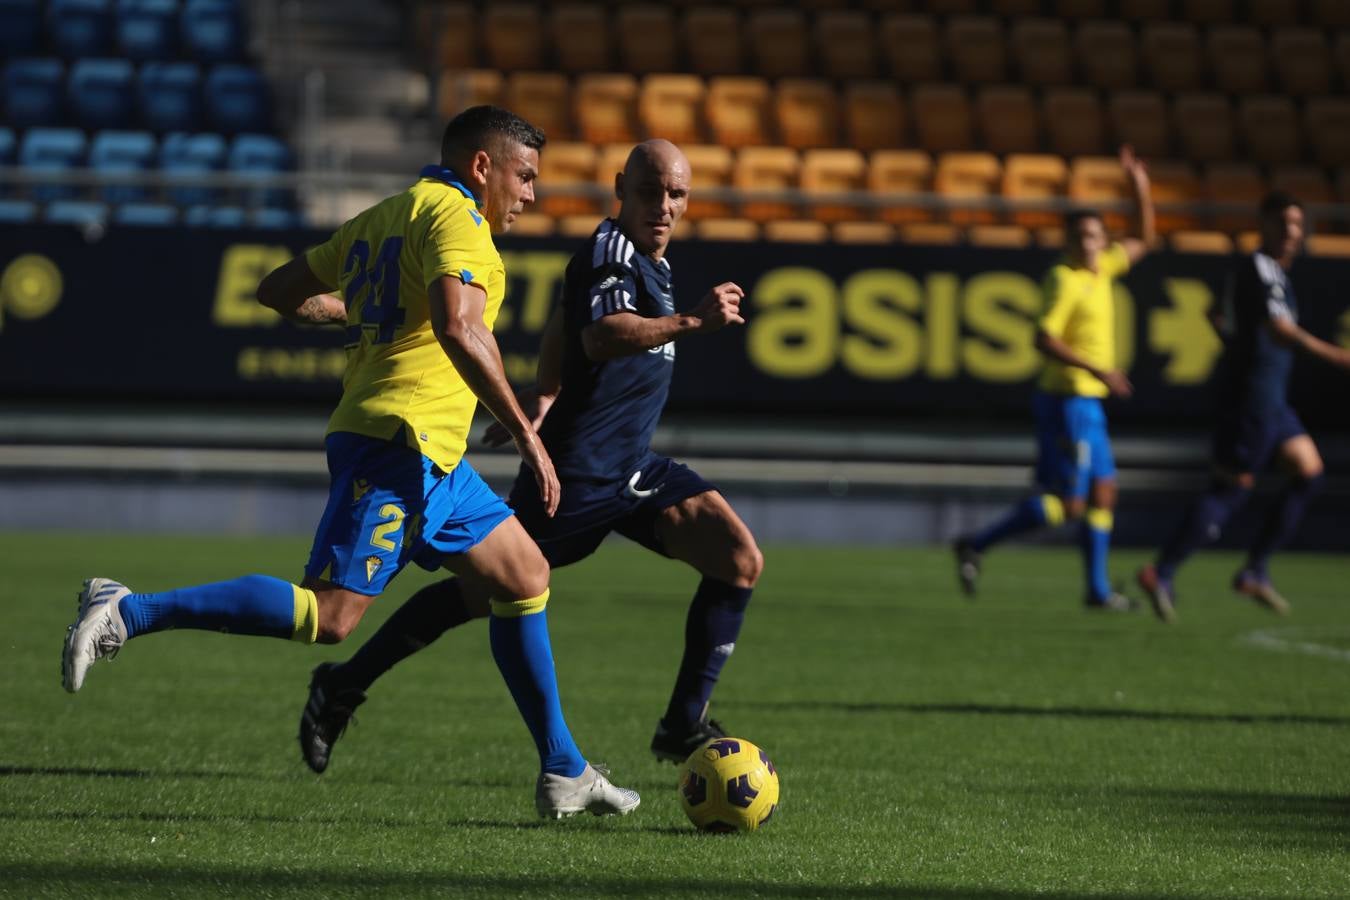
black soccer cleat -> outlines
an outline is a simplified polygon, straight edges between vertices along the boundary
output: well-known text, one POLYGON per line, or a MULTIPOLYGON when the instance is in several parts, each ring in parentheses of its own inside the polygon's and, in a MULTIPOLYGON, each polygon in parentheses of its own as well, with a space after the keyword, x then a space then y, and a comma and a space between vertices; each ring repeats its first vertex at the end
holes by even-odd
POLYGON ((981 555, 965 538, 956 542, 953 549, 956 559, 958 579, 963 592, 967 597, 974 598, 977 592, 977 584, 981 569, 981 555))
POLYGON ((343 689, 330 684, 334 663, 326 662, 314 668, 309 688, 308 699, 301 717, 298 736, 304 761, 315 773, 323 773, 328 765, 333 746, 345 731, 348 723, 354 721, 354 709, 367 699, 363 691, 352 688, 343 689))
POLYGON ((659 761, 667 761, 678 765, 684 762, 694 750, 709 740, 726 736, 726 732, 716 720, 709 719, 705 716, 688 729, 673 730, 668 727, 664 719, 659 722, 651 743, 651 751, 659 761))

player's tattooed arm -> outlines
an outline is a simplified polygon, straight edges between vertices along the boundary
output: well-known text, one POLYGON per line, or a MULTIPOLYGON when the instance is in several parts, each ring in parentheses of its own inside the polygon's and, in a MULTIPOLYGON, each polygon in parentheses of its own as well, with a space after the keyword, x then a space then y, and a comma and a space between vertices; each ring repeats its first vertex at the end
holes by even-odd
POLYGON ((346 310, 342 300, 327 293, 335 286, 325 284, 314 274, 303 257, 295 257, 266 276, 257 288, 257 299, 261 304, 274 310, 291 321, 313 324, 346 323, 346 310))
POLYGON ((329 294, 319 294, 308 298, 288 317, 294 321, 316 324, 345 324, 347 318, 345 305, 341 299, 329 294))

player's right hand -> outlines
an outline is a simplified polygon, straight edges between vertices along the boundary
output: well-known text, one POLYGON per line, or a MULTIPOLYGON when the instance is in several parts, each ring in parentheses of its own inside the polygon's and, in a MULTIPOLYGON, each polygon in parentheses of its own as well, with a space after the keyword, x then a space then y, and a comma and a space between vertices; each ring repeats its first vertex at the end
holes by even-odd
POLYGON ((1113 396, 1124 399, 1133 395, 1133 385, 1126 375, 1117 369, 1102 374, 1101 379, 1113 396))
POLYGON ((535 433, 532 429, 516 437, 515 444, 523 462, 534 472, 542 501, 547 516, 552 517, 556 511, 560 502, 561 490, 560 484, 550 457, 535 433))
POLYGON ((701 320, 700 331, 705 332, 717 331, 729 324, 744 324, 744 320, 738 307, 745 292, 735 283, 728 282, 715 286, 690 313, 701 320))

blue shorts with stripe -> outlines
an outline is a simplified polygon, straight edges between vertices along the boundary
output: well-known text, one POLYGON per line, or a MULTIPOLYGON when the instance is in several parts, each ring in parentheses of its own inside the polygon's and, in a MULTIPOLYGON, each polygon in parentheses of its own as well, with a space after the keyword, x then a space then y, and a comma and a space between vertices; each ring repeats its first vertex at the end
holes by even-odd
POLYGON ((1082 498, 1087 496, 1091 482, 1114 477, 1116 472, 1108 434, 1105 414, 1100 399, 1092 397, 1058 395, 1038 391, 1032 400, 1037 426, 1038 456, 1036 471, 1037 483, 1050 492, 1069 498, 1082 498))
POLYGON ((614 481, 596 482, 564 480, 559 510, 550 518, 544 514, 533 472, 522 466, 508 500, 522 525, 538 545, 553 569, 579 561, 592 554, 610 532, 616 532, 651 550, 668 556, 655 531, 660 512, 690 497, 717 489, 687 466, 651 452, 636 467, 614 481))
POLYGON ((1237 473, 1258 473, 1265 469, 1278 447, 1291 438, 1306 434, 1306 430, 1294 410, 1286 404, 1272 408, 1232 409, 1221 414, 1215 428, 1212 447, 1213 459, 1219 466, 1237 473))
POLYGON ((429 459, 403 443, 338 432, 329 435, 325 442, 331 481, 328 502, 316 533, 305 575, 320 578, 357 593, 374 596, 381 593, 391 579, 411 561, 428 570, 441 568, 445 557, 468 552, 512 514, 511 509, 486 484, 465 458, 450 473, 444 473, 429 459))

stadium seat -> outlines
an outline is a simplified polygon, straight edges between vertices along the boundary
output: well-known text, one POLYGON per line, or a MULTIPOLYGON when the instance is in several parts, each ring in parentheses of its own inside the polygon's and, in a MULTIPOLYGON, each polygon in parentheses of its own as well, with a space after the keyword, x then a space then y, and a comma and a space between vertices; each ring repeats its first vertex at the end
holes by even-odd
POLYGON ((55 225, 71 225, 83 228, 106 226, 109 216, 109 207, 102 202, 58 199, 48 203, 43 212, 43 222, 55 225))
POLYGON ((1150 73, 1151 81, 1157 89, 1170 92, 1198 90, 1202 85, 1203 61, 1198 32, 1195 27, 1187 23, 1173 22, 1154 22, 1144 25, 1141 36, 1141 55, 1144 67, 1150 73))
MULTIPOLYGON (((747 192, 778 192, 793 191, 797 188, 800 169, 800 159, 796 151, 786 147, 746 147, 739 151, 733 171, 733 184, 737 189, 747 192)), ((797 206, 784 197, 765 196, 743 199, 739 215, 760 222, 797 217, 799 211, 797 206)))
POLYGON ((1012 224, 978 224, 967 227, 965 234, 966 242, 975 247, 1016 249, 1030 247, 1033 242, 1033 235, 1026 227, 1012 224))
POLYGON ((1119 0, 1119 15, 1124 19, 1141 22, 1158 22, 1167 21, 1172 19, 1171 0, 1119 0))
POLYGON ((835 243, 848 244, 889 244, 895 241, 895 227, 888 222, 876 221, 847 221, 835 223, 830 231, 832 239, 835 243))
POLYGON ((1350 8, 1341 0, 1308 0, 1309 8, 1309 21, 1325 28, 1350 28, 1350 8))
POLYGON ((995 210, 988 208, 1000 195, 1002 179, 1002 168, 997 157, 990 153, 976 152, 943 153, 938 157, 934 180, 934 191, 948 200, 964 201, 985 199, 982 207, 951 207, 946 216, 953 224, 994 224, 1000 218, 995 210))
POLYGON ((536 204, 538 211, 552 217, 583 214, 598 215, 602 212, 600 201, 595 197, 570 193, 555 193, 555 188, 582 185, 588 188, 597 183, 597 151, 591 143, 555 142, 550 141, 540 159, 540 195, 536 204))
POLYGON ((1181 6, 1181 18, 1192 23, 1204 25, 1215 25, 1236 21, 1234 5, 1233 0, 1180 0, 1181 6))
MULTIPOLYGON (((84 165, 86 152, 86 137, 80 130, 66 128, 31 128, 22 135, 18 155, 18 164, 31 172, 62 172, 84 165)), ((71 185, 38 184, 32 187, 30 193, 33 199, 40 202, 46 202, 74 197, 78 191, 71 185)))
POLYGON ((1052 7, 1053 13, 1060 18, 1076 20, 1099 19, 1106 17, 1108 11, 1105 0, 1054 0, 1052 7))
POLYGON ((145 203, 125 203, 114 207, 112 214, 112 224, 122 226, 145 227, 172 227, 178 223, 179 216, 178 207, 169 204, 145 203))
POLYGON ((766 7, 752 9, 747 16, 746 31, 757 74, 770 78, 807 75, 810 71, 810 40, 805 17, 800 10, 789 7, 766 7))
POLYGON ((467 108, 478 105, 502 105, 504 78, 500 71, 481 69, 453 70, 447 69, 441 72, 437 86, 437 107, 441 120, 447 120, 467 108))
POLYGON ((180 19, 180 31, 183 47, 187 55, 196 62, 233 62, 242 56, 244 47, 244 27, 239 6, 232 0, 186 0, 180 19))
POLYGON ((1319 234, 1315 233, 1307 236, 1305 240, 1305 249, 1312 256, 1334 257, 1341 258, 1350 257, 1350 235, 1340 234, 1319 234))
POLYGON ((610 18, 605 8, 596 3, 564 3, 551 7, 549 14, 549 41, 560 69, 567 73, 604 72, 612 70, 613 49, 609 27, 610 18))
POLYGON ((550 139, 567 140, 573 136, 569 82, 564 74, 551 72, 516 72, 507 77, 504 100, 507 107, 542 129, 550 139))
POLYGON ((973 14, 977 11, 979 0, 925 0, 923 5, 935 15, 942 16, 947 16, 973 14))
POLYGON ((1065 233, 1062 225, 1037 228, 1033 233, 1037 247, 1058 250, 1063 250, 1065 243, 1065 233))
MULTIPOLYGON (((1061 156, 1046 154, 1012 154, 1005 159, 1001 194, 1010 201, 1044 201, 1062 199, 1067 193, 1068 172, 1067 165, 1061 156)), ((1058 212, 1046 210, 1024 209, 1013 208, 1009 217, 1013 223, 1029 228, 1037 228, 1057 224, 1061 218, 1058 212)))
POLYGON ((1047 90, 1044 97, 1044 120, 1050 149, 1066 157, 1098 154, 1106 149, 1105 117, 1095 91, 1079 88, 1057 88, 1047 90))
POLYGON ((1315 97, 1307 100, 1304 113, 1305 132, 1309 138, 1316 161, 1323 166, 1334 168, 1350 165, 1350 100, 1341 97, 1315 97))
POLYGON ((1276 28, 1271 41, 1271 53, 1283 93, 1301 96, 1327 94, 1331 87, 1331 61, 1328 47, 1321 31, 1313 28, 1291 28, 1276 28))
POLYGON ((1257 227, 1257 208, 1267 190, 1266 185, 1258 169, 1250 163, 1228 162, 1216 162, 1205 167, 1203 178, 1205 195, 1210 206, 1214 207, 1212 223, 1217 230, 1233 233, 1257 227))
POLYGON ((1237 245, 1240 253, 1246 254, 1250 254, 1259 249, 1261 242, 1261 237, 1259 231, 1253 230, 1240 232, 1234 236, 1237 245))
POLYGON ((558 236, 563 238, 580 239, 588 238, 596 229, 598 223, 594 215, 572 215, 561 217, 555 220, 555 229, 558 236))
POLYGON ((513 237, 550 237, 555 233, 556 223, 553 217, 537 212, 525 211, 518 215, 509 234, 513 237))
POLYGON ((297 213, 293 209, 274 207, 260 207, 248 212, 246 221, 248 226, 260 230, 289 230, 302 227, 302 223, 297 213))
POLYGON ((699 220, 695 224, 695 233, 698 239, 706 241, 737 242, 747 242, 759 240, 760 234, 760 227, 758 223, 748 219, 733 218, 711 218, 699 220))
POLYGON ((36 221, 38 217, 38 206, 34 201, 19 199, 0 199, 0 224, 28 224, 36 221))
POLYGON ((961 243, 962 235, 960 227, 949 223, 929 222, 915 222, 900 225, 898 231, 898 243, 920 246, 954 246, 961 243))
POLYGON ((545 69, 547 65, 543 16, 539 7, 530 3, 505 2, 485 5, 481 14, 482 38, 489 66, 507 72, 545 69))
POLYGON ((843 98, 843 114, 846 144, 863 152, 903 147, 905 138, 905 108, 899 91, 892 81, 850 81, 845 84, 843 98))
POLYGON ((874 77, 877 70, 877 52, 872 19, 861 10, 840 9, 822 11, 816 18, 814 32, 815 57, 821 62, 822 72, 826 77, 843 80, 854 80, 874 77))
POLYGON ((1305 204, 1320 204, 1331 203, 1334 199, 1331 185, 1326 175, 1321 168, 1307 165, 1276 166, 1271 175, 1271 185, 1272 189, 1286 192, 1305 204))
POLYGON ((1001 84, 1007 79, 1007 58, 1001 24, 996 18, 989 16, 958 16, 948 21, 945 31, 945 46, 957 80, 966 84, 1001 84))
POLYGON ((1167 114, 1167 109, 1161 94, 1149 91, 1119 91, 1111 94, 1108 103, 1108 112, 1116 144, 1131 144, 1136 152, 1147 160, 1159 159, 1170 155, 1171 129, 1167 114))
POLYGON ((1226 233, 1219 231, 1195 230, 1179 230, 1171 233, 1168 237, 1168 244, 1173 251, 1181 253, 1195 254, 1228 255, 1233 253, 1234 248, 1232 238, 1226 233))
POLYGON ((202 105, 200 97, 201 76, 198 67, 191 63, 177 63, 148 62, 141 66, 138 79, 137 96, 141 121, 146 127, 159 132, 194 130, 199 127, 202 117, 202 105))
POLYGON ((839 145, 839 100, 829 82, 819 79, 785 78, 780 81, 774 94, 773 106, 779 134, 786 145, 798 149, 833 147, 839 145))
MULTIPOLYGON (((96 134, 90 146, 88 158, 89 167, 101 173, 119 173, 146 172, 156 165, 157 150, 155 138, 151 133, 143 131, 103 131, 96 134)), ((101 191, 103 199, 111 203, 124 203, 145 200, 149 193, 146 187, 138 185, 106 185, 101 191)))
POLYGON ((716 145, 688 144, 682 147, 689 161, 691 173, 691 190, 685 216, 691 219, 731 217, 732 207, 728 201, 712 192, 731 188, 734 165, 732 153, 728 148, 716 145))
POLYGON ((1216 93, 1187 93, 1176 96, 1172 110, 1172 124, 1185 156, 1192 161, 1207 162, 1235 159, 1234 125, 1231 104, 1226 96, 1216 93))
POLYGON ((1294 25, 1298 24, 1300 17, 1300 5, 1286 0, 1248 0, 1246 17, 1251 24, 1263 27, 1294 25))
POLYGON ((624 73, 593 73, 578 76, 573 92, 574 115, 580 139, 598 144, 612 142, 633 141, 636 137, 636 111, 638 87, 634 76, 624 73))
POLYGON ((177 0, 118 0, 115 25, 116 45, 120 56, 137 61, 172 59, 178 51, 178 17, 179 9, 177 0))
POLYGON ((1262 92, 1269 89, 1266 43, 1260 32, 1256 27, 1244 25, 1220 25, 1209 29, 1205 43, 1206 59, 1218 89, 1236 95, 1262 92))
POLYGON ((929 16, 892 14, 882 18, 880 33, 880 46, 891 73, 900 82, 908 84, 937 81, 943 78, 942 62, 943 58, 940 38, 935 20, 929 16))
MULTIPOLYGON (((254 175, 264 177, 285 173, 293 168, 294 160, 289 147, 277 137, 264 134, 241 134, 234 138, 229 148, 226 163, 226 169, 241 176, 254 175)), ((289 189, 274 187, 259 188, 249 190, 247 201, 251 206, 288 207, 293 205, 293 194, 289 189)))
POLYGON ((1074 35, 1074 48, 1078 63, 1089 85, 1098 88, 1110 90, 1132 89, 1138 85, 1138 56, 1133 35, 1128 26, 1118 21, 1090 21, 1081 25, 1074 35))
POLYGON ((225 133, 271 131, 271 109, 267 83, 258 71, 248 66, 224 64, 215 67, 205 78, 203 90, 207 119, 214 128, 225 133))
POLYGON ((1342 84, 1350 87, 1350 29, 1338 32, 1333 47, 1333 55, 1338 75, 1342 84))
MULTIPOLYGON (((1125 175, 1117 157, 1076 157, 1070 163, 1068 190, 1069 198, 1077 205, 1089 207, 1133 199, 1125 175)), ((1109 233, 1118 235, 1126 229, 1133 218, 1133 210, 1129 215, 1103 210, 1103 221, 1109 233)))
POLYGON ((443 71, 473 69, 483 64, 479 57, 480 44, 478 30, 471 25, 477 21, 474 5, 469 2, 446 2, 442 1, 434 4, 420 4, 421 16, 416 24, 419 36, 425 36, 430 47, 432 66, 443 71))
POLYGON ((75 58, 106 55, 112 47, 113 19, 112 0, 49 0, 46 9, 47 33, 54 49, 66 58, 75 58))
POLYGON ((868 188, 881 203, 876 218, 896 225, 930 221, 933 216, 931 210, 907 195, 931 193, 932 186, 933 161, 929 155, 920 150, 878 150, 871 155, 868 173, 868 188))
POLYGON ((30 53, 38 46, 42 32, 42 19, 39 0, 0 0, 0 59, 13 57, 20 54, 30 53))
POLYGON ((1028 87, 1016 85, 1003 86, 990 86, 979 89, 976 99, 976 116, 985 149, 997 154, 1028 153, 1040 150, 1040 123, 1039 110, 1028 87))
POLYGON ((677 31, 673 11, 668 5, 621 5, 617 12, 617 32, 621 66, 626 71, 638 74, 679 72, 676 38, 677 31))
POLYGON ((867 163, 862 154, 854 149, 814 149, 803 152, 800 179, 801 188, 806 197, 811 216, 818 221, 828 223, 862 219, 867 212, 857 204, 828 196, 852 192, 857 193, 865 192, 867 187, 867 163))
MULTIPOLYGON (((181 133, 170 133, 161 140, 159 163, 162 170, 167 174, 209 173, 223 169, 226 157, 226 141, 221 135, 208 133, 193 134, 181 133)), ((214 202, 219 192, 217 188, 193 185, 169 188, 168 193, 172 201, 182 206, 208 206, 214 202)), ((206 213, 196 213, 202 217, 206 213)), ((185 224, 188 218, 185 214, 185 224)))
POLYGON ((974 147, 973 115, 964 89, 956 85, 928 84, 917 86, 910 97, 919 146, 928 152, 936 153, 966 150, 974 147))
POLYGON ((1151 160, 1148 164, 1151 186, 1151 195, 1156 206, 1156 227, 1159 233, 1165 235, 1174 231, 1198 228, 1201 223, 1193 208, 1205 198, 1200 180, 1191 165, 1187 163, 1164 160, 1151 160), (1168 208, 1168 206, 1186 205, 1187 209, 1168 208))
POLYGON ((989 0, 988 4, 990 13, 1012 19, 1039 15, 1043 6, 1041 0, 989 0))
POLYGON ((1279 95, 1252 95, 1240 99, 1239 114, 1242 132, 1249 154, 1256 162, 1267 165, 1298 163, 1302 155, 1302 145, 1297 117, 1293 103, 1287 98, 1279 95))
POLYGON ((1068 33, 1063 22, 1056 19, 1029 18, 1014 21, 1009 33, 1011 52, 1021 82, 1034 87, 1068 85, 1073 79, 1073 64, 1068 33))
POLYGON ((638 99, 638 118, 643 131, 650 137, 667 139, 679 144, 699 142, 704 139, 702 113, 706 95, 706 89, 703 80, 697 76, 685 74, 653 74, 645 77, 641 84, 638 99))
MULTIPOLYGON (((596 200, 600 203, 602 214, 611 216, 618 213, 618 201, 614 191, 615 176, 623 171, 633 147, 631 142, 606 144, 598 148, 593 183, 600 190, 596 200)), ((561 216, 560 222, 568 216, 561 216)))
POLYGON ((692 72, 705 76, 733 76, 742 74, 744 54, 741 35, 741 19, 736 9, 725 6, 717 7, 700 7, 690 8, 682 19, 681 34, 692 72))
POLYGON ((17 141, 15 133, 12 129, 5 127, 0 127, 0 166, 10 166, 14 164, 17 151, 17 141))
POLYGON ((19 129, 37 126, 60 125, 64 119, 65 67, 61 61, 54 59, 15 59, 6 64, 4 76, 4 96, 5 124, 19 129))
POLYGON ((131 62, 123 59, 85 59, 76 61, 72 66, 68 82, 68 104, 78 124, 87 129, 112 128, 124 128, 134 124, 135 102, 133 78, 134 72, 131 62))
POLYGON ((1342 168, 1336 174, 1336 192, 1337 202, 1344 204, 1350 204, 1350 168, 1342 168))
POLYGON ((243 207, 196 205, 184 210, 182 222, 185 226, 197 228, 210 228, 240 230, 247 226, 247 215, 243 207))
POLYGON ((770 90, 767 80, 755 77, 717 77, 710 79, 707 97, 707 117, 714 141, 732 148, 768 143, 768 113, 770 101, 770 90))
POLYGON ((828 226, 822 222, 805 219, 787 219, 785 220, 772 220, 764 223, 762 234, 765 239, 774 242, 804 244, 823 243, 829 240, 830 234, 828 226))

